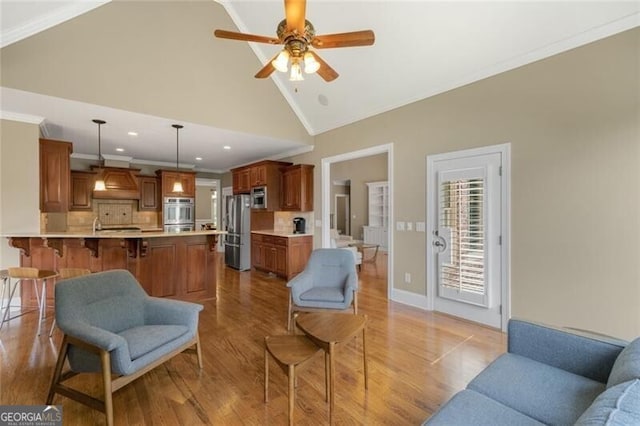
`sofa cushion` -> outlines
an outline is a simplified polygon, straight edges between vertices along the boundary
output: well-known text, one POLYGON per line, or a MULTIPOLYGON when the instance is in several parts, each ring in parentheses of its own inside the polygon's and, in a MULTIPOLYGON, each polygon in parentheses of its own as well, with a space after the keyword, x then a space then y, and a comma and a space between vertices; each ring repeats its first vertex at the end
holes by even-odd
POLYGON ((127 342, 131 359, 134 360, 181 336, 189 331, 188 327, 177 325, 148 325, 131 328, 118 333, 120 336, 124 337, 127 342))
POLYGON ((635 379, 609 388, 595 399, 592 405, 582 414, 576 423, 576 426, 625 426, 635 424, 640 424, 640 379, 635 379))
POLYGON ((520 426, 537 425, 543 424, 498 402, 486 396, 472 390, 467 389, 458 393, 423 424, 433 426, 465 426, 469 425, 480 426, 509 426, 516 425, 520 426))
POLYGON ((476 391, 541 422, 550 425, 562 425, 573 424, 578 418, 591 404, 599 394, 605 390, 605 384, 518 355, 507 353, 501 356, 492 363, 488 367, 469 383, 468 388, 476 391))
POLYGON ((607 383, 607 387, 611 387, 640 377, 640 336, 626 346, 616 359, 613 366, 607 383))

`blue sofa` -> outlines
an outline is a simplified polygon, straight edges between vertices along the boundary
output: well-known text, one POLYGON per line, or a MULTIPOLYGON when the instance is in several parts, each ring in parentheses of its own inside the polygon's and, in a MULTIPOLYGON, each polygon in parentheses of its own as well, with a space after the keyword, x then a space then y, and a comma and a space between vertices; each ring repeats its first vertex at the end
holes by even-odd
POLYGON ((456 394, 423 424, 432 426, 479 425, 626 425, 640 425, 640 337, 629 343, 586 333, 554 328, 525 321, 512 319, 508 327, 508 352, 499 357, 469 383, 466 389, 456 394))

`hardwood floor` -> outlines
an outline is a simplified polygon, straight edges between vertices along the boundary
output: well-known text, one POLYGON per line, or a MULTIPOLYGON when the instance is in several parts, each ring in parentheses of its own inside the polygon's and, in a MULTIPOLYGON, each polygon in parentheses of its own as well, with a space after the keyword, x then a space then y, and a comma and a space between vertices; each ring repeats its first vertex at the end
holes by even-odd
MULTIPOLYGON (((287 424, 287 377, 271 363, 269 404, 263 403, 264 351, 264 335, 286 334, 287 294, 284 280, 254 271, 238 273, 219 264, 217 299, 203 302, 205 308, 200 317, 200 337, 203 347, 204 369, 199 371, 194 354, 182 354, 150 372, 114 394, 115 424, 120 425, 239 425, 287 424)), ((387 301, 386 296, 386 255, 379 253, 376 263, 363 263, 359 301, 360 312, 368 314, 367 345, 369 364, 369 389, 365 392, 360 338, 338 348, 336 367, 336 424, 361 424, 418 425, 506 349, 506 336, 500 332, 461 320, 387 301)), ((44 404, 61 337, 57 330, 51 339, 45 334, 35 337, 37 317, 35 313, 10 321, 0 332, 0 405, 44 404)), ((316 356, 299 376, 294 420, 301 425, 328 424, 328 405, 325 401, 323 356, 316 356)), ((105 425, 104 415, 58 395, 53 402, 63 406, 64 425, 105 425)), ((101 397, 99 377, 74 377, 70 382, 101 397)))

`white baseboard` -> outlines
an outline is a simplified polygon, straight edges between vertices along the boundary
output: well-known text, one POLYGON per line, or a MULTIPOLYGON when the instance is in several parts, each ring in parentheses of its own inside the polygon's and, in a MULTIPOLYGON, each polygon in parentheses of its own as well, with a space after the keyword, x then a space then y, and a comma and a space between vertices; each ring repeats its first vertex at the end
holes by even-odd
POLYGON ((391 300, 400 303, 419 308, 425 310, 429 310, 428 305, 428 300, 426 296, 404 290, 396 289, 392 289, 391 300))

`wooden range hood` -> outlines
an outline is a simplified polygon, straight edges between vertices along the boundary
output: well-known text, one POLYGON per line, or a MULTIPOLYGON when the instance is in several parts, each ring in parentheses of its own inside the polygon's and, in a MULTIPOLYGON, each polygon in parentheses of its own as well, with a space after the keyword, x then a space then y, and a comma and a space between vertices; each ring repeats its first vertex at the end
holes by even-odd
POLYGON ((140 171, 140 169, 121 168, 111 167, 91 166, 92 171, 96 172, 96 179, 102 177, 105 183, 106 191, 93 191, 93 198, 100 199, 134 199, 138 200, 140 196, 137 177, 136 176, 140 171))

